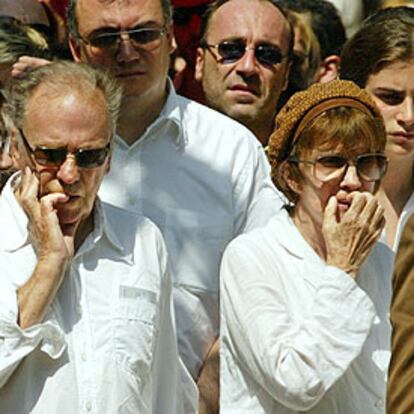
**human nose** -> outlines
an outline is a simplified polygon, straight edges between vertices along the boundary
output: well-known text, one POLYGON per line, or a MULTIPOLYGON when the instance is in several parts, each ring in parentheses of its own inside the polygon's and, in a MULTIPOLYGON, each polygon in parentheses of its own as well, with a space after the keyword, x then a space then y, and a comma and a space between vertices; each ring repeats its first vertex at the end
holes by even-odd
POLYGON ((120 33, 119 45, 116 57, 118 62, 123 63, 128 62, 139 59, 139 54, 138 50, 134 47, 128 34, 129 33, 120 33))
POLYGON ((70 154, 68 154, 67 158, 59 168, 57 174, 57 178, 66 184, 72 184, 78 181, 80 176, 79 173, 79 169, 77 165, 76 160, 74 156, 70 154))
POLYGON ((345 170, 344 175, 341 181, 340 187, 343 189, 348 189, 346 190, 353 191, 358 190, 361 186, 361 182, 357 169, 355 165, 348 164, 348 165, 345 170))
POLYGON ((255 48, 253 47, 248 47, 246 46, 244 54, 237 63, 237 71, 246 75, 250 75, 256 72, 257 70, 257 66, 258 62, 256 61, 255 52, 255 48))
POLYGON ((398 120, 403 123, 407 125, 413 125, 414 123, 414 99, 411 97, 406 97, 402 103, 400 107, 400 110, 398 116, 398 120))

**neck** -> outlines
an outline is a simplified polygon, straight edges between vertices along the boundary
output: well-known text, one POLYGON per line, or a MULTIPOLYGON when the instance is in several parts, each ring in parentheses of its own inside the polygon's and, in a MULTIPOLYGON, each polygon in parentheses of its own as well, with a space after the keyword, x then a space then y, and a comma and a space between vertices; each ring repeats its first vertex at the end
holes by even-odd
POLYGON ((158 97, 151 102, 146 99, 144 100, 139 97, 124 97, 121 104, 120 114, 118 119, 117 132, 124 141, 130 145, 139 140, 149 126, 158 118, 167 98, 167 91, 160 97, 158 97))
POLYGON ((74 234, 74 251, 76 252, 91 232, 92 232, 94 224, 93 212, 83 221, 82 221, 77 225, 72 225, 73 228, 70 226, 65 227, 65 225, 61 226, 62 230, 64 236, 74 234))
POLYGON ((292 218, 296 226, 306 241, 321 258, 325 260, 326 258, 326 248, 325 243, 321 229, 322 228, 322 224, 313 219, 310 214, 303 210, 295 207, 292 213, 292 218))

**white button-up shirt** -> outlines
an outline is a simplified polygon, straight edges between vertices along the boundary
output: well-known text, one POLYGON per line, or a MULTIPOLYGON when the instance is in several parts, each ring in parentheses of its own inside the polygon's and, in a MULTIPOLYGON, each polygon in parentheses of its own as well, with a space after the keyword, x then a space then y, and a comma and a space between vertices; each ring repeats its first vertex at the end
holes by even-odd
POLYGON ((94 229, 77 252, 51 305, 43 322, 22 330, 17 323, 18 309, 16 290, 30 278, 37 260, 27 233, 28 220, 14 196, 9 180, 0 198, 0 414, 91 413, 154 413, 161 414, 181 412, 178 408, 182 397, 178 379, 178 353, 171 309, 171 282, 167 271, 165 246, 159 230, 148 220, 97 201, 95 206, 94 229))
POLYGON ((221 279, 221 414, 288 414, 304 412, 319 414, 360 414, 385 413, 386 376, 390 352, 390 325, 388 316, 391 292, 391 274, 393 254, 386 245, 379 243, 361 268, 355 280, 339 269, 327 265, 306 242, 286 212, 283 211, 263 228, 241 236, 230 244, 223 257, 221 279))
POLYGON ((180 355, 194 378, 198 375, 201 364, 218 333, 219 321, 219 267, 222 254, 229 241, 247 229, 262 225, 281 208, 282 202, 279 194, 271 182, 269 165, 259 142, 246 128, 225 116, 197 103, 176 95, 170 83, 169 96, 159 117, 133 145, 129 146, 121 138, 117 138, 110 172, 105 178, 99 194, 102 199, 112 204, 141 213, 156 223, 161 230, 165 239, 172 269, 173 291, 180 355))

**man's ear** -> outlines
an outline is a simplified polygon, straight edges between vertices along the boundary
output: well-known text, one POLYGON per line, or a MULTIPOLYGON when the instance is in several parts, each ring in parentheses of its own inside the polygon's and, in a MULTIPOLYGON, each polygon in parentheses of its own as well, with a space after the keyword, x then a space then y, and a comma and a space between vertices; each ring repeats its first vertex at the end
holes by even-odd
POLYGON ((289 82, 290 72, 292 65, 292 58, 287 64, 286 69, 284 83, 282 86, 281 92, 285 91, 287 89, 289 82))
POLYGON ((322 61, 318 70, 315 76, 315 82, 326 83, 332 80, 338 79, 339 75, 340 65, 340 56, 336 55, 329 55, 322 61))
POLYGON ((74 61, 78 63, 81 62, 81 50, 79 42, 76 42, 72 35, 70 33, 69 35, 69 47, 74 61))
POLYGON ((195 71, 194 76, 197 81, 200 82, 202 81, 203 73, 204 62, 206 50, 204 48, 198 47, 196 53, 195 71))
POLYGON ((174 32, 173 23, 170 23, 167 28, 167 38, 168 44, 169 54, 173 54, 177 49, 177 44, 175 39, 174 32))
POLYGON ((19 133, 16 127, 13 126, 10 131, 11 136, 10 141, 10 154, 13 164, 13 168, 17 170, 17 169, 21 169, 22 165, 21 153, 19 151, 17 138, 19 133))

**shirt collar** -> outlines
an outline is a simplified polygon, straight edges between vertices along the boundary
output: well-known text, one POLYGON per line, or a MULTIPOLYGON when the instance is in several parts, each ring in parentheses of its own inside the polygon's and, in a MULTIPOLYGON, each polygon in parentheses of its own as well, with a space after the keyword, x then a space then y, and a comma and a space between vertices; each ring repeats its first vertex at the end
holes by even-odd
MULTIPOLYGON (((160 136, 164 138, 166 134, 157 134, 157 130, 164 129, 166 124, 171 123, 171 128, 168 135, 175 141, 176 147, 178 149, 182 149, 188 144, 188 137, 184 121, 184 106, 185 102, 178 96, 174 88, 172 81, 168 77, 167 82, 167 93, 168 93, 166 101, 159 115, 152 124, 148 127, 143 135, 135 144, 137 144, 147 137, 151 139, 155 139, 160 136)), ((117 136, 121 145, 125 145, 121 137, 117 136)))
POLYGON ((28 221, 28 217, 15 197, 14 190, 20 181, 20 172, 17 172, 11 176, 4 187, 0 197, 0 228, 7 233, 7 237, 0 238, 0 249, 11 252, 15 251, 29 244, 28 221))
MULTIPOLYGON (((28 217, 15 197, 14 190, 20 181, 21 173, 17 172, 8 180, 0 196, 0 228, 7 232, 7 237, 0 238, 0 249, 10 252, 16 251, 30 243, 28 228, 29 222, 28 217)), ((91 235, 87 238, 78 251, 76 255, 82 254, 94 248, 104 235, 112 246, 122 254, 126 262, 131 264, 133 260, 132 253, 124 254, 124 248, 119 240, 117 236, 116 229, 103 209, 101 202, 97 196, 94 208, 94 228, 91 235)))
POLYGON ((277 215, 277 230, 275 233, 279 243, 282 246, 293 255, 299 258, 309 260, 315 260, 319 261, 321 260, 317 254, 306 241, 294 223, 287 210, 283 208, 277 215))
POLYGON ((89 235, 76 254, 76 256, 83 254, 95 248, 101 240, 105 237, 108 242, 120 253, 120 260, 124 259, 126 263, 133 264, 133 254, 130 252, 126 253, 124 248, 117 235, 117 231, 119 231, 112 221, 110 215, 108 215, 101 200, 97 197, 95 201, 93 215, 94 213, 94 227, 91 234, 89 235))

